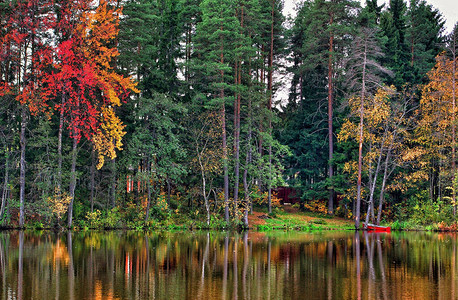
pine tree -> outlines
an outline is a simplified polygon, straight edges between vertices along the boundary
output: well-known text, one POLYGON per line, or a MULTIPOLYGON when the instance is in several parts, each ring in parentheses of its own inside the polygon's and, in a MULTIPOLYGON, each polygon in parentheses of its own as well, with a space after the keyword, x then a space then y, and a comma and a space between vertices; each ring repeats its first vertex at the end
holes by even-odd
POLYGON ((406 39, 409 45, 410 51, 410 65, 412 68, 412 77, 410 83, 413 84, 420 84, 425 83, 427 72, 433 67, 435 62, 434 57, 440 52, 440 48, 443 43, 442 33, 444 29, 444 21, 439 11, 428 4, 423 0, 411 0, 410 3, 407 14, 407 22, 406 39))
POLYGON ((407 24, 407 7, 404 0, 391 0, 388 9, 382 14, 380 25, 387 39, 385 47, 386 56, 383 62, 384 66, 395 72, 393 78, 386 78, 386 83, 390 85, 394 84, 397 88, 401 88, 405 83, 412 83, 412 68, 410 62, 409 48, 406 40, 407 24))
MULTIPOLYGON (((315 122, 308 124, 301 124, 299 128, 308 128, 318 143, 314 143, 313 150, 303 156, 305 160, 315 155, 310 152, 322 153, 324 145, 320 142, 323 138, 323 121, 327 123, 327 148, 328 158, 325 164, 328 174, 327 178, 328 198, 328 212, 333 214, 334 184, 334 168, 333 164, 334 142, 334 110, 337 86, 341 69, 337 68, 349 43, 349 38, 354 30, 353 16, 357 6, 354 1, 325 1, 318 0, 305 2, 299 12, 293 30, 292 38, 294 42, 292 46, 295 68, 292 87, 293 91, 290 101, 291 109, 303 113, 311 112, 314 118, 308 118, 315 122), (321 115, 327 115, 324 121, 321 115), (327 107, 326 113, 322 108, 327 107), (326 105, 322 101, 326 101, 326 105)), ((323 177, 317 180, 312 174, 322 174, 322 169, 316 171, 305 168, 300 176, 307 176, 310 182, 314 182, 318 189, 323 191, 323 177), (322 183, 317 185, 317 181, 322 183)), ((307 164, 314 164, 323 160, 319 158, 313 162, 303 162, 307 164)), ((293 147, 299 150, 298 143, 294 142, 293 147)), ((314 194, 323 194, 315 189, 314 194)), ((309 139, 312 135, 307 135, 309 139)))
POLYGON ((225 216, 225 220, 229 222, 229 165, 227 124, 226 107, 230 96, 234 96, 233 70, 231 66, 235 65, 237 44, 241 37, 241 26, 239 21, 235 15, 235 6, 231 1, 223 0, 206 0, 201 3, 202 15, 202 22, 197 25, 197 29, 195 41, 195 47, 198 57, 195 62, 194 66, 195 72, 199 75, 198 79, 200 84, 205 83, 204 87, 201 91, 203 98, 203 104, 213 110, 218 110, 220 114, 222 129, 223 172, 225 216))

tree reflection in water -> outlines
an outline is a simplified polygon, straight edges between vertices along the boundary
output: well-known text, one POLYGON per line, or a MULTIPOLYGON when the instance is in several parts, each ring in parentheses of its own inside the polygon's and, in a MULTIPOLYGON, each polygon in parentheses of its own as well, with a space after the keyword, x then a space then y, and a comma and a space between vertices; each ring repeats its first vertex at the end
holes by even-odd
POLYGON ((305 233, 296 232, 248 233, 207 232, 147 233, 114 231, 110 232, 83 232, 65 233, 8 231, 0 233, 0 298, 5 299, 242 299, 428 299, 456 299, 456 234, 408 233, 379 234, 363 232, 327 232, 305 233))

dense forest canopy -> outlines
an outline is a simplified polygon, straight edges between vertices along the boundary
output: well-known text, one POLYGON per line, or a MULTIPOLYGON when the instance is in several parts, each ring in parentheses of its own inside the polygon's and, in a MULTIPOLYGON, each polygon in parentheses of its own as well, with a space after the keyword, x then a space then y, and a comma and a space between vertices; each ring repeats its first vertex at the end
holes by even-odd
POLYGON ((367 0, 364 6, 353 0, 305 0, 298 5, 293 19, 285 20, 282 0, 102 0, 98 1, 17 0, 0 2, 0 190, 1 194, 0 221, 2 226, 135 227, 152 226, 178 216, 185 222, 207 226, 248 225, 248 214, 255 207, 265 207, 270 214, 279 203, 278 187, 289 187, 295 190, 302 209, 314 207, 332 214, 354 219, 358 228, 360 222, 407 221, 422 223, 453 222, 456 215, 456 52, 457 26, 450 34, 444 31, 445 20, 439 11, 423 0, 391 0, 385 5, 378 5, 377 0, 367 0), (287 87, 288 95, 278 93, 287 87))

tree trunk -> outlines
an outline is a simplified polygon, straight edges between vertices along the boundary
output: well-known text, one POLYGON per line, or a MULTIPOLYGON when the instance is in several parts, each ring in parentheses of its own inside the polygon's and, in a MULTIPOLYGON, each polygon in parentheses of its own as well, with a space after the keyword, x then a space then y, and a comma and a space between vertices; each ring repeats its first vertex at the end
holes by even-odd
POLYGON ((207 216, 207 225, 210 225, 210 207, 208 199, 210 194, 210 191, 207 195, 206 188, 206 182, 205 169, 202 162, 202 155, 199 150, 197 147, 197 150, 198 160, 199 164, 202 178, 202 195, 204 198, 204 202, 206 210, 207 216))
MULTIPOLYGON (((274 31, 274 20, 275 4, 275 0, 272 0, 271 19, 271 29, 269 63, 269 73, 268 84, 269 100, 268 104, 269 114, 269 134, 272 135, 272 107, 273 85, 273 53, 274 31)), ((269 144, 269 168, 268 191, 268 212, 271 213, 272 211, 272 204, 271 202, 272 190, 272 143, 271 141, 269 144)))
POLYGON ((383 153, 384 141, 383 139, 381 146, 376 168, 373 177, 370 181, 370 192, 369 197, 368 208, 365 221, 367 225, 369 222, 370 215, 372 215, 374 220, 374 194, 377 180, 378 174, 380 171, 382 155, 383 153))
MULTIPOLYGON (((249 224, 248 223, 248 213, 250 209, 250 203, 251 205, 250 197, 248 179, 248 167, 250 166, 252 159, 252 155, 251 142, 252 136, 251 125, 250 123, 249 129, 248 134, 248 146, 246 158, 246 162, 244 170, 243 180, 245 197, 244 214, 244 223, 247 228, 248 228, 249 224)), ((249 101, 249 115, 250 113, 249 119, 251 116, 251 98, 249 101)), ((251 124, 251 119, 250 119, 250 122, 251 124)))
POLYGON ((246 165, 244 169, 243 179, 244 189, 244 203, 245 201, 243 208, 244 208, 243 221, 245 226, 247 227, 249 226, 248 221, 249 201, 249 188, 247 180, 247 176, 248 170, 247 168, 249 159, 248 160, 248 155, 247 153, 246 164, 246 165))
POLYGON ((73 208, 74 200, 76 185, 76 170, 77 148, 77 144, 78 142, 77 137, 73 137, 72 159, 71 170, 71 175, 69 193, 70 198, 71 198, 68 209, 68 228, 71 228, 72 226, 73 208))
MULTIPOLYGON (((242 67, 242 63, 240 57, 237 63, 236 60, 236 66, 238 62, 238 67, 236 67, 236 83, 238 91, 237 90, 236 104, 234 108, 235 112, 234 120, 235 126, 235 133, 234 131, 235 139, 235 168, 234 173, 235 171, 234 194, 234 208, 237 213, 238 209, 238 198, 239 190, 240 156, 240 127, 241 115, 240 117, 241 109, 241 94, 240 89, 242 82, 241 83, 242 67)), ((241 34, 243 34, 244 22, 244 7, 242 3, 241 10, 241 34)))
MULTIPOLYGON (((265 51, 265 47, 264 42, 261 46, 260 56, 260 60, 262 60, 262 63, 260 69, 260 82, 262 86, 264 85, 265 81, 265 60, 264 55, 265 51)), ((263 124, 262 120, 260 120, 259 125, 259 134, 258 149, 259 157, 262 158, 263 154, 263 138, 262 134, 264 130, 263 128, 263 124)), ((263 189, 262 188, 262 167, 259 163, 259 170, 258 185, 259 193, 262 193, 263 189)))
POLYGON ((358 168, 357 191, 356 209, 355 216, 355 227, 358 231, 360 224, 361 189, 362 165, 362 156, 363 134, 363 123, 364 115, 365 81, 365 75, 367 59, 366 55, 367 51, 366 44, 365 45, 364 56, 362 76, 362 86, 360 100, 360 115, 359 134, 359 138, 358 161, 358 168))
POLYGON ((456 129, 455 121, 456 107, 456 77, 455 79, 456 73, 456 40, 454 34, 453 43, 453 47, 452 52, 453 56, 452 81, 452 184, 453 190, 452 198, 453 206, 453 215, 456 216, 456 190, 457 186, 456 181, 456 129))
POLYGON ((208 195, 206 192, 206 182, 204 172, 202 168, 202 177, 203 187, 202 185, 203 192, 204 202, 206 210, 207 218, 207 224, 209 227, 210 223, 210 207, 208 197, 209 199, 210 192, 208 195))
MULTIPOLYGON (((58 195, 60 195, 62 190, 62 159, 63 161, 62 154, 62 144, 63 126, 64 120, 63 111, 63 107, 61 107, 60 110, 59 122, 58 139, 58 160, 57 181, 57 191, 58 195)), ((63 106, 65 102, 65 96, 64 91, 62 91, 61 106, 63 106)))
MULTIPOLYGON (((228 162, 227 139, 226 134, 225 111, 225 106, 223 102, 221 111, 222 125, 223 129, 222 130, 223 134, 222 135, 223 159, 223 163, 224 183, 224 193, 225 213, 225 218, 226 222, 229 222, 229 183, 228 166, 228 162)), ((224 98, 224 91, 221 92, 222 94, 224 98)))
POLYGON ((147 202, 145 216, 145 221, 146 223, 149 219, 149 218, 151 203, 152 194, 151 189, 151 184, 149 180, 147 182, 147 202))
POLYGON ((9 174, 9 151, 8 147, 5 147, 5 173, 3 186, 2 191, 2 195, 0 211, 0 220, 3 220, 4 215, 6 207, 7 198, 8 194, 9 174))
MULTIPOLYGON (((251 125, 248 134, 248 146, 246 158, 246 162, 244 170, 243 179, 245 197, 244 214, 244 224, 247 228, 249 227, 248 220, 248 212, 250 209, 250 197, 248 181, 248 168, 251 163, 251 155, 252 157, 251 148, 251 138, 252 134, 251 129, 251 125)), ((249 100, 249 108, 250 112, 249 112, 251 115, 251 100, 249 100)))
POLYGON ((111 161, 112 166, 111 167, 111 192, 110 199, 111 209, 113 209, 115 207, 116 203, 116 178, 117 174, 116 169, 116 158, 113 158, 111 161))
POLYGON ((385 187, 387 179, 388 169, 388 165, 391 152, 391 149, 388 149, 388 150, 385 162, 383 179, 382 181, 382 185, 380 190, 379 203, 377 217, 376 224, 379 225, 381 220, 382 208, 383 207, 384 195, 385 187))
MULTIPOLYGON (((239 90, 235 98, 234 109, 234 145, 235 151, 234 182, 234 187, 233 204, 234 212, 238 211, 238 204, 237 206, 239 190, 240 156, 240 106, 241 96, 239 90)), ((239 78, 241 63, 239 67, 236 61, 235 76, 235 82, 238 87, 240 87, 239 78)), ((236 213, 233 215, 237 215, 236 213)))
MULTIPOLYGON (((331 183, 328 205, 328 214, 333 214, 334 198, 334 189, 332 185, 333 175, 334 171, 332 162, 333 156, 333 63, 333 48, 334 36, 332 31, 329 40, 329 47, 328 70, 328 141, 329 147, 328 160, 328 171, 329 179, 331 183)), ((333 13, 331 13, 330 20, 330 27, 333 23, 333 13)))
MULTIPOLYGON (((226 128, 225 104, 224 88, 220 88, 220 97, 222 104, 221 110, 222 132, 223 161, 224 185, 224 194, 225 214, 225 218, 226 222, 229 222, 229 186, 228 163, 227 139, 226 128)), ((221 40, 220 55, 220 60, 221 64, 224 64, 224 45, 221 40)), ((221 80, 222 84, 224 81, 224 71, 220 70, 221 80)))
POLYGON ((95 152, 94 149, 91 153, 91 158, 90 177, 90 196, 91 214, 93 211, 94 206, 95 188, 95 171, 96 173, 95 166, 95 152))
POLYGON ((27 121, 27 108, 22 106, 21 117, 21 121, 20 144, 21 149, 20 152, 20 204, 19 227, 21 228, 24 226, 25 216, 24 204, 25 200, 25 178, 26 160, 25 156, 26 144, 26 136, 25 136, 27 121))

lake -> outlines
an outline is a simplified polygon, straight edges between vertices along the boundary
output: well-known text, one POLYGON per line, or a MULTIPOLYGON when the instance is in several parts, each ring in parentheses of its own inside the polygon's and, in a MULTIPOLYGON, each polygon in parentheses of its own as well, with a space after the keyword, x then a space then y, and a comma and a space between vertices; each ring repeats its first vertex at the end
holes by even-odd
POLYGON ((384 299, 458 299, 457 282, 457 235, 425 232, 357 233, 351 231, 289 232, 259 232, 239 233, 217 232, 155 232, 147 233, 127 231, 89 232, 45 232, 2 231, 0 235, 0 299, 384 299))

